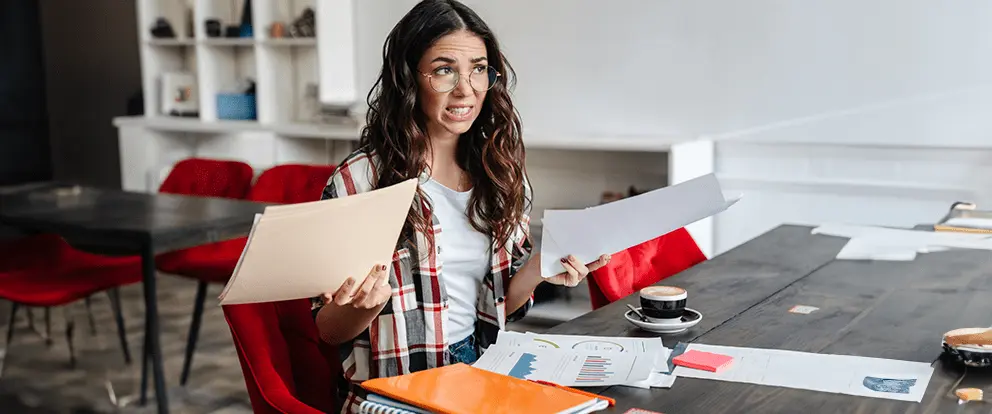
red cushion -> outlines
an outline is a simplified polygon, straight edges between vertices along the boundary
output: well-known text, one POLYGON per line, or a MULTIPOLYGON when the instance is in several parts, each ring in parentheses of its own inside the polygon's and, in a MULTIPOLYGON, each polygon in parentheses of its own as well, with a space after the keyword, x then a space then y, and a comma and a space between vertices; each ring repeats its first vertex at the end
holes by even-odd
POLYGON ((317 413, 334 411, 335 381, 339 375, 339 362, 333 348, 320 341, 311 315, 309 299, 291 301, 223 306, 225 317, 229 325, 239 357, 254 413, 317 413))
POLYGON ((315 201, 319 200, 322 192, 334 170, 335 166, 308 165, 298 164, 287 164, 273 167, 267 170, 260 175, 248 195, 248 199, 261 202, 289 204, 315 201))
POLYGON ((587 279, 589 285, 593 309, 597 309, 631 294, 706 260, 705 256, 687 231, 683 228, 612 255, 610 264, 590 273, 587 279))
POLYGON ((176 163, 159 188, 159 192, 177 194, 241 199, 245 197, 250 188, 253 176, 253 170, 251 166, 241 161, 236 161, 189 158, 176 163))
POLYGON ((63 305, 107 289, 139 282, 142 278, 139 256, 111 257, 87 253, 73 248, 58 235, 43 234, 0 243, 0 297, 30 306, 46 307, 63 305))
POLYGON ((160 254, 156 259, 157 268, 161 271, 166 273, 191 277, 213 283, 226 283, 234 270, 247 241, 247 236, 233 239, 160 254))
MULTIPOLYGON (((254 201, 274 203, 295 203, 319 200, 321 193, 334 169, 332 166, 289 164, 273 167, 263 172, 249 192, 247 198, 254 201)), ((160 270, 167 273, 185 276, 214 283, 226 283, 234 269, 246 243, 246 237, 233 240, 209 244, 163 254, 157 257, 157 265, 160 270)))

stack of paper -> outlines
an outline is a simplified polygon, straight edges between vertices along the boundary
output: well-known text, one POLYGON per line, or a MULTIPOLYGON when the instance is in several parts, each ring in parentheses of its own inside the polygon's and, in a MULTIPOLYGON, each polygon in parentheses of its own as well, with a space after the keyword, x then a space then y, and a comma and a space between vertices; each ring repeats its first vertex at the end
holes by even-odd
POLYGON ((314 297, 326 292, 335 292, 349 276, 361 283, 375 265, 389 265, 418 184, 415 178, 383 189, 345 197, 307 203, 267 207, 263 213, 257 216, 248 238, 247 244, 231 278, 220 296, 221 305, 278 301, 314 297))
POLYGON ((570 386, 625 385, 643 388, 660 387, 669 388, 676 378, 671 375, 668 360, 671 351, 664 347, 660 338, 637 338, 557 335, 508 332, 501 331, 496 343, 489 347, 475 365, 479 368, 512 376, 521 375, 527 379, 540 379, 570 386))
POLYGON ((849 238, 849 241, 838 254, 836 258, 840 260, 868 260, 913 261, 917 254, 945 250, 951 248, 978 249, 992 250, 992 237, 986 234, 953 233, 895 229, 879 227, 835 224, 827 224, 813 229, 812 233, 849 238))
POLYGON ((716 178, 712 173, 679 184, 602 205, 579 210, 545 210, 542 222, 541 264, 542 276, 551 277, 564 271, 559 259, 572 254, 583 263, 591 263, 604 254, 613 254, 664 235, 692 223, 724 211, 738 201, 740 197, 726 200, 716 178))

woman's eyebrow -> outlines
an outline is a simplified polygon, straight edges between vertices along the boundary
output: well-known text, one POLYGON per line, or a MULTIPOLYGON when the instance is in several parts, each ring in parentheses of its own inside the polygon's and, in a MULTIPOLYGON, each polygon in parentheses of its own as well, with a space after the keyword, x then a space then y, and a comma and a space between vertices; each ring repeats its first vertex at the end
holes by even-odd
POLYGON ((477 63, 488 60, 487 57, 483 56, 480 57, 472 58, 471 63, 477 63))
POLYGON ((431 61, 431 63, 440 62, 447 63, 451 64, 456 62, 454 59, 446 57, 438 57, 431 61))

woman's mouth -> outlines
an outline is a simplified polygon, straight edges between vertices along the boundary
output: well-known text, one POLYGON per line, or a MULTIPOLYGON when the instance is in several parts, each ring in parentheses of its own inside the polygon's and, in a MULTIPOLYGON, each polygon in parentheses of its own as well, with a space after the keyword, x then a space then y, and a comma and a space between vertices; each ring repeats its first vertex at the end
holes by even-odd
POLYGON ((447 116, 451 119, 455 121, 461 121, 468 120, 471 115, 473 107, 471 106, 448 106, 445 111, 447 116))

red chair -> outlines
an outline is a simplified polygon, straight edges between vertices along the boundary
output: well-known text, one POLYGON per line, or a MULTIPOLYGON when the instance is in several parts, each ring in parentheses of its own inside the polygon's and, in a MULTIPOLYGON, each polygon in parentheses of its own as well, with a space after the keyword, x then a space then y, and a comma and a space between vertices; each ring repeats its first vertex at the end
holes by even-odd
POLYGON ((612 255, 610 264, 590 273, 587 277, 593 309, 597 309, 656 283, 707 259, 691 236, 685 229, 681 228, 665 235, 612 255))
MULTIPOLYGON (((200 326, 208 283, 226 284, 234 270, 247 240, 246 236, 236 239, 199 246, 193 248, 162 254, 156 259, 158 269, 164 272, 188 277, 199 280, 193 317, 189 333, 185 359, 180 381, 183 386, 187 382, 200 326)), ((251 201, 285 204, 319 200, 322 191, 334 170, 334 166, 325 166, 288 164, 274 167, 263 172, 249 191, 247 198, 251 201)))
POLYGON ((253 168, 246 163, 239 161, 220 160, 197 158, 189 158, 175 164, 167 177, 160 186, 159 193, 166 193, 210 197, 218 197, 240 199, 244 198, 250 189, 253 176, 253 168))
MULTIPOLYGON (((41 234, 0 243, 0 297, 12 301, 12 306, 8 327, 6 348, 9 352, 14 330, 17 311, 20 306, 46 307, 46 323, 48 318, 47 308, 66 305, 101 291, 107 291, 116 321, 120 341, 127 365, 132 362, 126 337, 118 287, 140 282, 142 278, 140 257, 135 256, 111 257, 87 253, 71 247, 62 237, 52 234, 41 234)), ((74 319, 68 309, 64 307, 66 314, 66 337, 68 341, 71 364, 76 364, 73 343, 74 319)))
POLYGON ((279 413, 302 414, 334 412, 336 381, 340 374, 340 361, 335 348, 321 341, 313 320, 308 299, 290 301, 223 306, 223 310, 231 331, 242 369, 254 413, 279 413))

